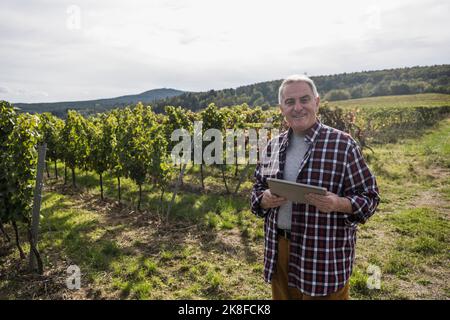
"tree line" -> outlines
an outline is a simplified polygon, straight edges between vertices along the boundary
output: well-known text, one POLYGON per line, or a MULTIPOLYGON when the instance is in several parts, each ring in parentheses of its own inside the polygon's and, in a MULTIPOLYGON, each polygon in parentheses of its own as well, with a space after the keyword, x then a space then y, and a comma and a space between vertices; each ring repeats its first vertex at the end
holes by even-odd
MULTIPOLYGON (((179 106, 197 112, 212 103, 219 107, 246 104, 251 107, 259 106, 265 110, 278 103, 278 89, 282 80, 273 80, 239 87, 235 89, 211 90, 203 92, 186 92, 170 89, 156 89, 137 95, 98 100, 50 103, 18 104, 26 112, 50 112, 55 115, 62 118, 67 115, 68 110, 75 110, 86 116, 111 110, 117 107, 124 107, 129 104, 134 104, 141 100, 145 104, 151 104, 155 113, 164 113, 166 105, 179 106), (169 98, 157 99, 158 95, 164 95, 169 98), (149 94, 153 92, 159 93, 157 95, 149 94)), ((450 93, 450 65, 436 65, 434 66, 402 68, 374 71, 368 71, 321 76, 311 76, 316 84, 322 99, 332 101, 380 96, 425 93, 450 93)))
MULTIPOLYGON (((450 94, 450 65, 436 65, 436 66, 401 68, 376 71, 368 71, 311 77, 314 81, 323 100, 333 101, 368 97, 424 93, 443 93, 450 94)), ((276 80, 239 87, 235 89, 213 90, 195 93, 189 92, 170 98, 159 100, 154 103, 155 111, 162 112, 165 105, 181 106, 194 111, 198 110, 214 102, 218 107, 237 105, 245 103, 251 106, 259 106, 265 109, 278 103, 278 88, 283 80, 276 80)))

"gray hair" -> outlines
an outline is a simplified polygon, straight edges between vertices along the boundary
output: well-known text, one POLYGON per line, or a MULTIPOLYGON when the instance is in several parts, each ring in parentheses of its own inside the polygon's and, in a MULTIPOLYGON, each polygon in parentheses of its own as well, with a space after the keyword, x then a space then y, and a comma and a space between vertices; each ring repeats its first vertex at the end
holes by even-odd
POLYGON ((304 82, 308 84, 313 92, 315 98, 319 97, 319 94, 315 85, 312 79, 305 75, 292 75, 284 79, 279 88, 279 94, 278 96, 279 104, 282 104, 282 97, 284 88, 289 84, 299 82, 304 82))

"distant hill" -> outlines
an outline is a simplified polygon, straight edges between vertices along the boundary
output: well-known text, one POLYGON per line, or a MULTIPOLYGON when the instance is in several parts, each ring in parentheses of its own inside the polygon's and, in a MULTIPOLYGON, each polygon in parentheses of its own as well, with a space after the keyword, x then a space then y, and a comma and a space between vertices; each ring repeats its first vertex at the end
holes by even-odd
POLYGON ((19 108, 24 112, 37 113, 46 112, 50 112, 58 116, 63 116, 66 112, 67 109, 73 109, 87 113, 103 112, 118 107, 136 104, 139 102, 146 104, 151 104, 158 100, 169 98, 185 93, 179 90, 173 89, 163 88, 161 89, 154 89, 138 94, 121 96, 114 98, 80 101, 57 102, 51 103, 15 103, 14 106, 19 108))
MULTIPOLYGON (((315 82, 322 100, 335 101, 368 97, 425 93, 439 93, 450 94, 450 65, 443 65, 416 67, 402 68, 373 71, 368 71, 311 77, 315 82)), ((208 104, 213 103, 220 107, 236 105, 246 103, 250 106, 260 106, 264 108, 278 104, 278 89, 282 81, 281 79, 243 86, 233 89, 213 90, 198 93, 186 92, 178 96, 157 101, 153 106, 156 111, 162 111, 165 105, 181 106, 195 111, 207 107, 208 104)))
MULTIPOLYGON (((14 105, 25 112, 51 112, 57 116, 64 117, 68 109, 76 109, 83 114, 103 112, 113 108, 136 104, 138 101, 152 106, 155 112, 163 112, 166 105, 179 106, 195 111, 202 109, 213 103, 220 107, 237 105, 245 103, 252 107, 259 106, 266 108, 278 104, 278 89, 282 80, 280 79, 242 86, 235 89, 212 90, 203 92, 185 92, 173 89, 154 89, 140 94, 123 96, 117 98, 82 101, 46 103, 34 103, 30 104, 18 103, 14 105)), ((310 76, 315 82, 322 100, 335 101, 380 96, 426 93, 439 93, 450 94, 450 64, 445 65, 425 66, 337 74, 333 75, 310 76)))

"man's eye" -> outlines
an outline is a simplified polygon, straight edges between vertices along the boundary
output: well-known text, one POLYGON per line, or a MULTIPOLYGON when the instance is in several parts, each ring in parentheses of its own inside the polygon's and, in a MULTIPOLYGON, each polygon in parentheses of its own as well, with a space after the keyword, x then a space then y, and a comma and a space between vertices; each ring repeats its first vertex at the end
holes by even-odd
POLYGON ((301 100, 301 103, 306 103, 310 101, 310 98, 308 97, 304 97, 306 98, 301 98, 300 102, 301 100))

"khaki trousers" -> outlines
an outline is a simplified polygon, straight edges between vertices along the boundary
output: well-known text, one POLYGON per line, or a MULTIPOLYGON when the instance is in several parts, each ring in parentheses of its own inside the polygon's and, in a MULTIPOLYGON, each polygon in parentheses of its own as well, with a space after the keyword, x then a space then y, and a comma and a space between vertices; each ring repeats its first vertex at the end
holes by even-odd
POLYGON ((275 300, 349 300, 349 282, 341 289, 336 292, 326 296, 315 297, 306 295, 296 288, 288 287, 288 263, 289 255, 290 241, 280 235, 278 238, 278 256, 276 270, 272 278, 272 299, 275 300))

